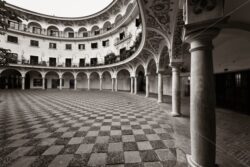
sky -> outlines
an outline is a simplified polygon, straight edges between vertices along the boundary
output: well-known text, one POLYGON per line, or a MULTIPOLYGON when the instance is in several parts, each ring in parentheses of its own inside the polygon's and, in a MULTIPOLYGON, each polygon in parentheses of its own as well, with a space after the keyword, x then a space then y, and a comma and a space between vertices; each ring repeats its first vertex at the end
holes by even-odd
POLYGON ((103 9, 110 4, 113 0, 5 0, 6 2, 26 9, 45 14, 63 17, 76 17, 87 16, 95 13, 98 12, 103 9))

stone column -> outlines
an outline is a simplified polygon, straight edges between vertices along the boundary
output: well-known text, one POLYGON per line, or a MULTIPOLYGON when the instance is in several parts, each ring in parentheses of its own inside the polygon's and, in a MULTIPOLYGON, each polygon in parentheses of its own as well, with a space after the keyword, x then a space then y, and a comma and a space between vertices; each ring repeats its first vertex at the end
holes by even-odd
POLYGON ((74 81, 74 90, 77 90, 77 78, 75 76, 74 81))
POLYGON ((90 90, 90 77, 88 77, 88 90, 90 90))
POLYGON ((137 75, 134 79, 134 94, 137 94, 137 75))
POLYGON ((104 78, 100 77, 100 90, 102 90, 102 82, 103 80, 102 79, 104 78))
POLYGON ((163 95, 163 85, 162 72, 158 72, 158 103, 162 103, 163 95))
POLYGON ((203 33, 197 32, 186 35, 186 41, 190 43, 191 61, 191 87, 190 110, 190 115, 191 147, 191 156, 188 156, 188 161, 191 166, 200 166, 213 167, 215 166, 216 148, 216 136, 215 103, 215 94, 214 81, 213 64, 212 49, 213 51, 212 39, 219 33, 219 29, 212 28, 207 30, 203 33))
POLYGON ((147 74, 145 75, 146 79, 146 97, 149 97, 149 74, 147 74))
POLYGON ((114 78, 110 78, 112 79, 112 93, 114 90, 114 78))
POLYGON ((42 77, 42 89, 45 90, 45 77, 42 77))
POLYGON ((115 81, 115 91, 118 92, 118 80, 116 76, 115 81))
POLYGON ((59 80, 60 80, 59 89, 62 90, 62 77, 60 77, 59 80))
POLYGON ((171 114, 174 118, 175 117, 181 116, 181 91, 180 74, 180 64, 176 63, 171 63, 172 71, 172 110, 171 114))
POLYGON ((131 85, 130 90, 131 88, 131 94, 133 94, 134 90, 133 91, 134 85, 134 77, 130 77, 131 79, 131 85))
POLYGON ((25 76, 22 76, 22 90, 25 90, 25 76))

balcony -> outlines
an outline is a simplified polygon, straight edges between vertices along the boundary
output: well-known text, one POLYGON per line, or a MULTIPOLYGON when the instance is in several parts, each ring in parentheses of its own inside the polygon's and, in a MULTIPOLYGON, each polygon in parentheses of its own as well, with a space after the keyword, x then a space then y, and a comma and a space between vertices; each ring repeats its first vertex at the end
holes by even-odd
POLYGON ((132 34, 130 32, 129 34, 124 36, 122 39, 118 38, 116 38, 114 45, 116 46, 126 41, 127 41, 127 40, 132 38, 132 34))

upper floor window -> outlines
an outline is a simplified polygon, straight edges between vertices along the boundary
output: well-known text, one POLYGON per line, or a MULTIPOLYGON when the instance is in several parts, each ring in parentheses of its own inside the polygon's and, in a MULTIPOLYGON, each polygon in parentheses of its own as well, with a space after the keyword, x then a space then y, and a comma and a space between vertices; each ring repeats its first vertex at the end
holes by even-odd
POLYGON ((8 23, 10 28, 13 29, 19 29, 19 24, 17 22, 11 21, 9 19, 8 23))
POLYGON ((100 34, 100 30, 95 30, 94 33, 94 35, 99 35, 100 34))
POLYGON ((104 40, 106 41, 102 41, 103 48, 104 47, 108 47, 109 45, 109 40, 104 40))
POLYGON ((38 47, 39 45, 39 41, 34 40, 30 40, 30 46, 33 46, 38 47))
POLYGON ((125 37, 125 32, 121 32, 123 33, 120 33, 120 40, 123 40, 125 37))
POLYGON ((56 43, 49 43, 49 48, 52 49, 56 49, 57 47, 56 43))
POLYGON ((91 48, 93 49, 97 49, 98 47, 98 43, 91 43, 91 48))
POLYGON ((18 43, 18 37, 8 35, 7 37, 7 41, 10 42, 14 43, 18 43))
POLYGON ((78 46, 79 50, 85 50, 85 44, 79 44, 78 46))
POLYGON ((68 37, 70 38, 74 38, 74 32, 68 32, 68 37))
POLYGON ((37 27, 33 26, 35 27, 32 27, 32 33, 39 34, 41 34, 41 28, 37 27))
POLYGON ((72 50, 72 45, 71 44, 67 44, 65 45, 66 49, 67 50, 72 50))

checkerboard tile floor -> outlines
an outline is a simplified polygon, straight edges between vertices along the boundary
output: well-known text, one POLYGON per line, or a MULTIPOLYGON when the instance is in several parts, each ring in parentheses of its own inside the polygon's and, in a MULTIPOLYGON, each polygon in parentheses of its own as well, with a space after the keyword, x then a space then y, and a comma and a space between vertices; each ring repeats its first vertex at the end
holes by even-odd
POLYGON ((177 162, 175 144, 173 137, 173 130, 170 117, 160 109, 155 100, 145 98, 127 93, 114 93, 106 91, 102 92, 98 91, 55 91, 51 90, 45 91, 31 90, 29 91, 5 90, 0 92, 0 167, 10 166, 15 167, 60 167, 101 166, 132 167, 136 166, 155 167, 165 167, 176 166, 177 162))

